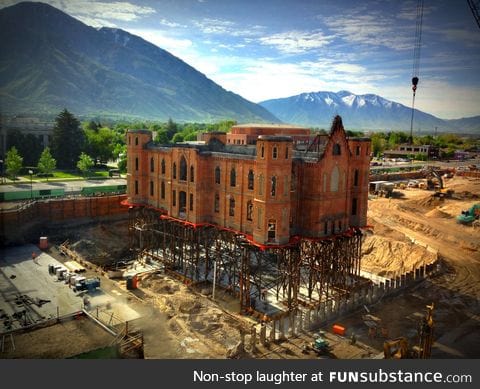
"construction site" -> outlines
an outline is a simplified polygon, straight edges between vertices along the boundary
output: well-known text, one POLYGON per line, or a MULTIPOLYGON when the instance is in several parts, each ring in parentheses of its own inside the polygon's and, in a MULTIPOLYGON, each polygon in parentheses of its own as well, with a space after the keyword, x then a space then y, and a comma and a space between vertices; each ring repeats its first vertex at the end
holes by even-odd
POLYGON ((478 222, 480 195, 480 171, 457 172, 446 164, 418 172, 375 175, 370 170, 370 139, 347 137, 340 117, 336 117, 329 135, 308 134, 307 129, 279 126, 251 125, 235 126, 230 133, 213 133, 201 142, 156 146, 149 131, 137 130, 127 132, 128 158, 127 195, 41 200, 20 207, 1 210, 2 249, 0 258, 0 321, 1 358, 235 358, 300 359, 323 358, 478 358, 480 354, 479 316, 480 278, 480 247, 478 222), (381 187, 371 182, 389 182, 381 187))

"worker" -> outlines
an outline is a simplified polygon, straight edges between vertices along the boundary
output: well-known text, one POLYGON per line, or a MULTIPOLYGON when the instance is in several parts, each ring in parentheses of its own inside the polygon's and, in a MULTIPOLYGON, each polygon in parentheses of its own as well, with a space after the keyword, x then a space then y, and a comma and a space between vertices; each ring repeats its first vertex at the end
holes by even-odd
POLYGON ((355 333, 352 333, 350 340, 350 344, 353 345, 355 345, 357 340, 356 337, 355 333))
POLYGON ((32 252, 32 259, 34 263, 38 264, 37 260, 37 256, 35 252, 32 252))

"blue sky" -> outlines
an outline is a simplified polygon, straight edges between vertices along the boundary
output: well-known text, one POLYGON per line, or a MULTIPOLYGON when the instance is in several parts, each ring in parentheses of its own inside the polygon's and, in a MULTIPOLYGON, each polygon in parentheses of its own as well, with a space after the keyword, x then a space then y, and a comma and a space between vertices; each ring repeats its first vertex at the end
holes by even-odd
MULTIPOLYGON (((409 106, 411 102, 411 83, 417 0, 383 0, 379 1, 331 0, 152 0, 139 1, 46 0, 44 1, 95 27, 105 26, 122 28, 165 49, 191 65, 225 88, 255 102, 273 98, 286 97, 304 92, 348 90, 357 94, 374 93, 409 106)), ((415 107, 442 118, 455 118, 480 115, 480 31, 469 8, 466 0, 425 0, 419 87, 415 107)), ((19 2, 15 0, 0 0, 4 6, 19 2)))

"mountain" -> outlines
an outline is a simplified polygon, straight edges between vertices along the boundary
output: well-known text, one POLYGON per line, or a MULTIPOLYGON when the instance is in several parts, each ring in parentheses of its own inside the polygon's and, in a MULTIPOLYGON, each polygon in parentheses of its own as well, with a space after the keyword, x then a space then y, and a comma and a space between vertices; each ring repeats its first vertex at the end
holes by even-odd
POLYGON ((90 27, 49 5, 42 3, 23 2, 0 10, 0 108, 3 114, 56 114, 65 107, 76 115, 165 120, 170 117, 177 121, 213 121, 225 119, 234 119, 241 122, 257 121, 264 122, 279 122, 272 114, 262 107, 224 89, 178 58, 139 37, 119 29, 105 28, 97 29, 90 27))
MULTIPOLYGON (((398 130, 409 131, 411 120, 411 108, 386 99, 374 94, 356 95, 347 91, 341 91, 337 93, 331 92, 320 92, 304 93, 291 97, 264 101, 260 104, 281 120, 290 123, 318 127, 329 128, 332 118, 339 113, 349 129, 372 130, 380 129, 385 130, 398 130)), ((449 131, 468 132, 480 131, 480 116, 454 120, 444 120, 415 109, 414 122, 414 132, 419 129, 423 132, 434 132, 436 127, 441 132, 449 131)))

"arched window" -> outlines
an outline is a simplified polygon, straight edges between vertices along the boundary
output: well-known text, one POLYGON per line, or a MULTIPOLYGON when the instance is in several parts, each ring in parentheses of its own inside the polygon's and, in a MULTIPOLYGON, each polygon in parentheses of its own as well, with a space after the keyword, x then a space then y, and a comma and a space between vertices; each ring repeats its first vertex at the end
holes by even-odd
POLYGON ((271 181, 271 195, 273 198, 276 194, 276 186, 277 180, 275 176, 272 176, 271 181))
POLYGON ((341 148, 340 144, 336 143, 333 147, 333 155, 341 155, 341 148))
POLYGON ((161 183, 161 199, 165 199, 165 183, 163 180, 161 183))
POLYGON ((248 221, 252 221, 253 209, 253 203, 250 199, 248 202, 247 200, 247 213, 246 217, 248 221))
POLYGON ((135 137, 135 145, 138 145, 138 137, 135 137))
POLYGON ((264 147, 262 144, 261 149, 261 158, 264 158, 264 147))
POLYGON ((220 178, 221 174, 219 173, 221 173, 220 168, 218 165, 215 169, 215 184, 220 184, 220 178))
POLYGON ((182 156, 180 160, 180 174, 179 179, 183 181, 186 181, 187 179, 187 164, 186 160, 184 156, 182 156))
POLYGON ((259 195, 263 195, 264 179, 263 174, 260 174, 259 177, 259 195))
POLYGON ((249 190, 253 190, 254 188, 254 174, 253 170, 249 170, 248 175, 248 188, 249 190))
POLYGON ((234 167, 232 167, 230 174, 230 185, 231 187, 235 187, 236 185, 236 172, 234 167))
POLYGON ((232 196, 229 201, 229 216, 234 216, 235 214, 235 200, 232 196))
POLYGON ((166 170, 165 161, 162 157, 161 166, 161 174, 164 175, 166 170))
POLYGON ((154 182, 152 181, 150 181, 150 196, 154 196, 154 182))
POLYGON ((333 192, 337 192, 339 188, 339 170, 337 166, 335 166, 332 171, 331 175, 330 186, 330 191, 333 192))
POLYGON ((354 186, 358 186, 359 176, 359 170, 357 169, 355 169, 354 174, 354 186))
POLYGON ((172 167, 172 171, 173 179, 176 179, 177 175, 177 166, 175 162, 174 162, 172 167))
POLYGON ((190 182, 194 182, 194 167, 195 166, 191 165, 190 170, 190 182))
POLYGON ((135 170, 138 171, 139 165, 139 161, 137 156, 135 159, 135 170))
POLYGON ((131 136, 129 136, 128 139, 128 144, 131 145, 131 136))
POLYGON ((150 171, 153 172, 154 172, 154 166, 155 162, 154 157, 151 157, 150 162, 150 171))
POLYGON ((272 150, 272 155, 273 159, 277 159, 278 151, 277 146, 274 146, 272 150))
POLYGON ((289 150, 288 146, 286 146, 285 151, 285 159, 288 159, 289 157, 289 150))
POLYGON ((215 193, 214 204, 214 212, 217 213, 219 212, 220 204, 220 197, 218 193, 215 193))

